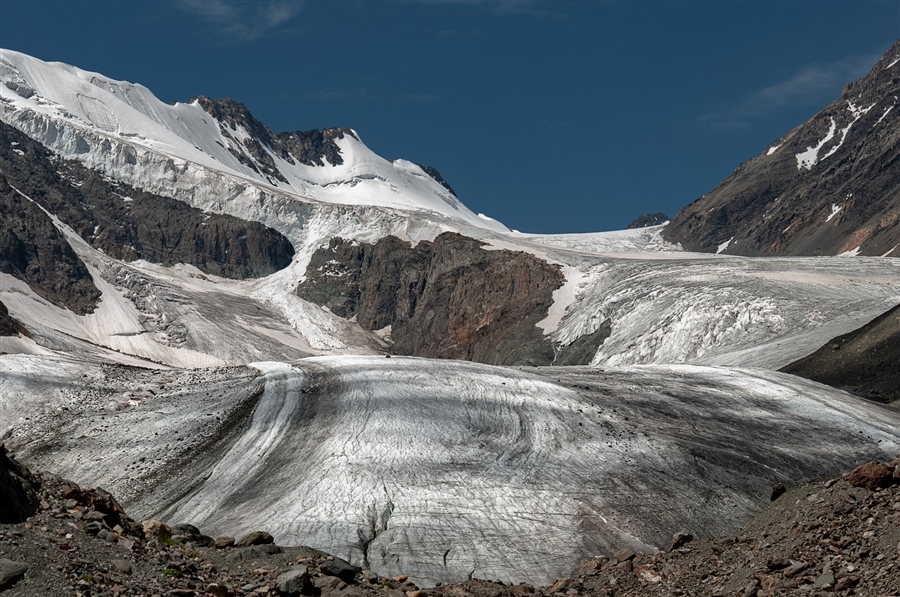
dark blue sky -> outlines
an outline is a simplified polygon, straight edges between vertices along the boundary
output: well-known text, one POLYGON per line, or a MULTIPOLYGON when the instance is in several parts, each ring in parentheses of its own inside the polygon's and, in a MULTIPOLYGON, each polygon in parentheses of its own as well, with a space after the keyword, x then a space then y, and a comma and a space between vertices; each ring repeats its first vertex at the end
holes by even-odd
POLYGON ((712 188, 738 166, 839 96, 843 85, 865 74, 900 35, 900 1, 606 2, 393 1, 293 2, 155 1, 58 2, 1 0, 0 5, 0 45, 48 60, 56 60, 150 87, 164 102, 187 101, 197 95, 237 98, 274 131, 349 126, 377 153, 437 167, 471 209, 490 215, 523 232, 580 232, 622 228, 641 213, 662 211, 670 215, 712 188))

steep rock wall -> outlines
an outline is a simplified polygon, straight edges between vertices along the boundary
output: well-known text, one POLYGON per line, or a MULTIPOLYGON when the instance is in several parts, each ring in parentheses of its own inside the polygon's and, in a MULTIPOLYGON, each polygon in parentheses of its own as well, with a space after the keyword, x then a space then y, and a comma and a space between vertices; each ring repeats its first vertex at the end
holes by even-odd
POLYGON ((234 278, 265 276, 287 266, 294 255, 293 246, 283 235, 257 222, 246 222, 231 216, 205 213, 180 201, 136 189, 128 185, 113 182, 76 162, 57 159, 45 148, 9 125, 0 123, 0 169, 12 185, 33 199, 74 229, 88 243, 115 258, 126 260, 142 259, 167 265, 178 263, 191 264, 208 273, 234 278))
POLYGON ((372 331, 389 327, 395 354, 471 360, 491 364, 550 364, 554 357, 554 349, 535 324, 545 317, 552 300, 552 293, 565 281, 559 268, 524 252, 484 250, 482 242, 454 233, 443 233, 432 242, 423 241, 414 247, 394 237, 386 237, 371 245, 335 238, 314 253, 306 273, 306 280, 297 287, 299 297, 326 306, 341 317, 356 317, 360 325, 372 331))

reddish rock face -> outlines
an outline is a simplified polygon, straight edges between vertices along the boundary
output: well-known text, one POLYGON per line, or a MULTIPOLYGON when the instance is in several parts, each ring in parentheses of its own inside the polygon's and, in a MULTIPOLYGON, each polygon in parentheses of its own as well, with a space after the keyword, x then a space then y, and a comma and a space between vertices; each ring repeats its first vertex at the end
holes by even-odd
POLYGON ((552 300, 552 293, 564 283, 560 268, 524 252, 504 250, 484 250, 483 242, 454 233, 443 233, 432 242, 421 242, 414 247, 394 237, 381 238, 376 245, 367 245, 336 238, 314 254, 306 273, 306 280, 297 288, 297 294, 307 300, 327 306, 341 317, 354 317, 365 328, 375 330, 390 326, 394 354, 469 360, 498 365, 544 365, 553 362, 554 349, 535 324, 545 317, 552 300))
POLYGON ((856 487, 862 487, 871 490, 890 486, 894 481, 892 474, 892 469, 884 465, 873 462, 869 462, 854 469, 851 473, 849 479, 850 484, 856 487))

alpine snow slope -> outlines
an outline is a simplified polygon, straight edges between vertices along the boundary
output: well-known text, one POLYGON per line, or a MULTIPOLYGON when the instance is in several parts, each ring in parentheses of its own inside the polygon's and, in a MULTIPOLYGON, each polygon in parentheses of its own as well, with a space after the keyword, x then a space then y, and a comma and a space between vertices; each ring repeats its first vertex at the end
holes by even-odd
MULTIPOLYGON (((183 201, 200 209, 264 223, 285 235, 297 249, 291 266, 264 279, 242 282, 221 280, 192 270, 114 261, 67 233, 76 250, 105 289, 98 314, 79 317, 51 306, 4 273, 0 299, 27 328, 34 330, 40 346, 51 349, 84 340, 93 353, 99 347, 177 366, 202 366, 295 358, 303 355, 382 351, 390 330, 373 333, 298 298, 294 293, 314 252, 335 236, 370 243, 390 234, 409 241, 433 240, 440 232, 453 231, 484 240, 491 247, 526 251, 563 267, 566 281, 539 327, 561 349, 608 326, 611 335, 600 347, 589 346, 582 362, 615 364, 681 362, 780 367, 815 350, 828 339, 856 328, 900 302, 900 285, 894 260, 876 259, 767 261, 689 254, 662 240, 660 227, 609 233, 543 236, 514 233, 492 219, 471 213, 438 179, 409 162, 383 160, 364 147, 355 134, 343 134, 315 155, 273 149, 281 141, 235 102, 205 100, 168 106, 143 87, 57 63, 48 63, 5 49, 0 55, 0 118, 64 157, 77 160, 115 180, 183 201)), ((39 350, 27 342, 6 340, 7 351, 39 350)))
POLYGON ((293 364, 261 363, 245 368, 181 371, 153 371, 117 366, 96 367, 58 358, 12 355, 0 360, 0 412, 8 413, 18 396, 27 396, 30 416, 3 433, 27 462, 110 489, 136 517, 158 516, 173 523, 190 521, 209 535, 267 529, 279 543, 311 545, 370 568, 381 575, 408 574, 419 586, 471 577, 543 584, 570 573, 580 558, 625 547, 644 550, 666 549, 673 533, 686 529, 705 536, 730 533, 768 501, 772 485, 842 469, 864 460, 889 458, 900 449, 900 413, 799 378, 760 369, 728 369, 688 366, 642 366, 601 369, 574 367, 521 370, 463 362, 381 357, 316 357, 293 364))
MULTIPOLYGON (((876 257, 760 258, 688 253, 662 239, 661 227, 582 235, 522 235, 465 208, 432 170, 375 156, 350 129, 274 135, 236 102, 207 100, 171 106, 158 101, 146 88, 2 49, 0 60, 0 118, 65 159, 77 160, 108 178, 213 212, 264 223, 284 234, 296 248, 291 265, 262 279, 232 280, 206 274, 191 266, 116 260, 85 241, 55 213, 47 214, 89 272, 102 296, 94 313, 79 315, 49 303, 17 277, 0 272, 0 300, 25 334, 0 337, 0 436, 30 465, 113 491, 133 515, 195 524, 208 534, 268 530, 282 543, 307 544, 369 566, 381 575, 407 574, 420 585, 476 577, 543 584, 570 573, 580 557, 623 548, 667 548, 672 533, 685 529, 708 536, 731 532, 767 501, 774 482, 789 484, 865 461, 892 457, 900 448, 900 418, 896 410, 863 402, 841 391, 772 371, 861 326, 900 302, 900 261, 876 257), (576 345, 590 367, 517 368, 411 358, 383 358, 391 344, 390 329, 369 330, 296 296, 313 254, 335 237, 371 244, 390 234, 409 242, 430 241, 447 230, 471 236, 493 249, 525 251, 559 267, 565 279, 537 327, 560 349, 576 345)), ((16 191, 24 202, 41 198, 16 191)))

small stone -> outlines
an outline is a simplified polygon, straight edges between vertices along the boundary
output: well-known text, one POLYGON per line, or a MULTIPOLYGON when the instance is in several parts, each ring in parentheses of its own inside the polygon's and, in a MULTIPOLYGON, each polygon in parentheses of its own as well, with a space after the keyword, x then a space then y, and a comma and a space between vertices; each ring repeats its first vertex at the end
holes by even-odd
POLYGON ((634 566, 634 571, 637 577, 641 580, 655 584, 660 583, 662 579, 661 575, 648 566, 644 565, 634 566))
POLYGON ((808 567, 808 562, 796 562, 784 569, 783 574, 786 579, 800 573, 808 567))
POLYGON ((0 558, 0 591, 10 588, 23 578, 29 567, 24 563, 15 561, 4 558, 0 558))
POLYGON ((276 589, 280 595, 291 597, 308 594, 311 590, 312 586, 310 580, 309 569, 305 566, 295 566, 277 577, 276 583, 276 589))
POLYGON ((427 597, 427 593, 425 591, 419 590, 415 590, 411 591, 406 591, 406 593, 407 597, 427 597))
POLYGON ((404 582, 408 580, 408 576, 404 575, 398 575, 394 577, 394 580, 398 582, 404 582))
POLYGON ((97 511, 90 511, 85 514, 83 519, 87 521, 103 521, 107 516, 105 513, 97 511))
POLYGON ((112 562, 114 568, 120 573, 128 575, 132 574, 134 570, 133 565, 130 561, 119 559, 114 559, 112 562))
POLYGON ((88 523, 85 527, 85 532, 89 534, 96 535, 105 530, 103 524, 97 521, 88 523))
POLYGON ((835 582, 835 578, 833 574, 821 574, 816 580, 814 584, 814 588, 819 588, 830 587, 834 586, 835 582))
POLYGON ((229 593, 228 587, 221 583, 212 583, 206 586, 206 592, 215 597, 228 597, 229 593))
POLYGON ((614 558, 620 562, 628 561, 632 559, 636 556, 635 552, 628 548, 623 548, 614 553, 614 558))
POLYGON ((135 545, 135 541, 131 539, 119 538, 116 544, 127 551, 132 551, 135 545))
POLYGON ((271 534, 263 531, 255 531, 246 535, 236 542, 236 547, 246 547, 250 546, 270 544, 274 543, 274 539, 271 534))
POLYGON ((224 536, 220 536, 214 539, 214 547, 217 549, 223 549, 235 546, 236 541, 234 537, 224 536))

